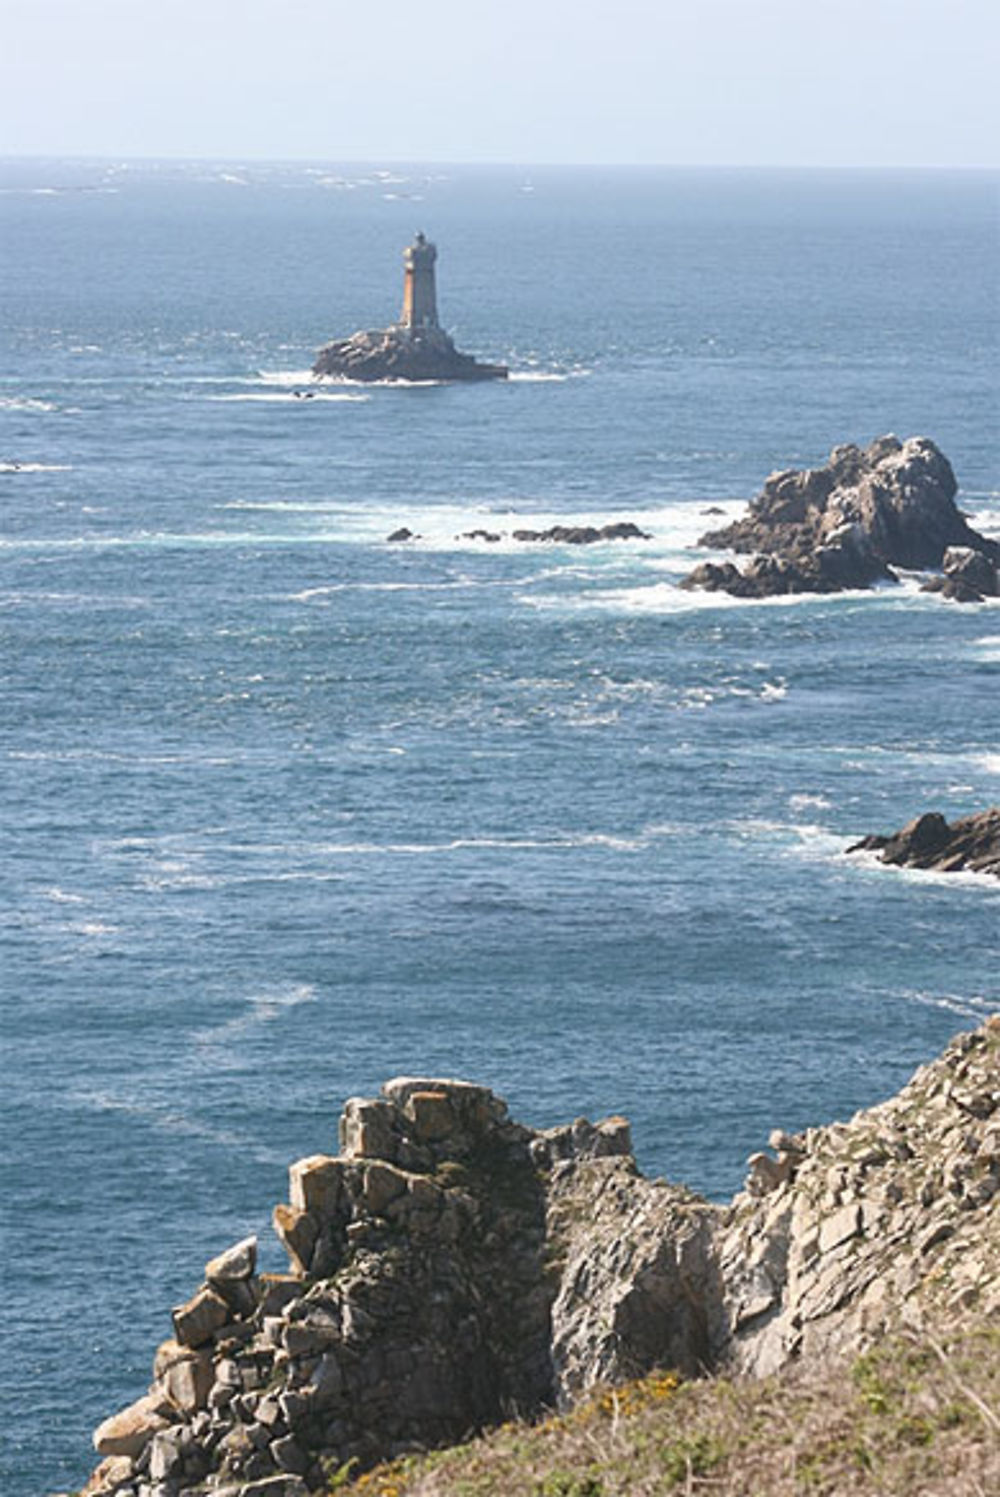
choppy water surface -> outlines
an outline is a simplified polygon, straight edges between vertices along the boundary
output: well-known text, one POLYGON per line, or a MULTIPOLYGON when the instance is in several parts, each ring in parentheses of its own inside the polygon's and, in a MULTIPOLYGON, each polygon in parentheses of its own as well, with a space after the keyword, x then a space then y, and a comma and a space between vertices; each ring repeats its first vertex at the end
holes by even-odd
POLYGON ((821 461, 834 443, 890 431, 931 434, 955 464, 966 510, 1000 534, 995 414, 995 182, 984 176, 501 171, 93 165, 8 162, 0 177, 7 260, 0 411, 3 881, 2 960, 7 1244, 4 1493, 27 1497, 84 1479, 91 1426, 144 1389, 152 1349, 210 1253, 266 1223, 291 1158, 332 1147, 341 1102, 399 1071, 462 1075, 491 1084, 536 1125, 620 1110, 631 1116, 642 1165, 725 1197, 771 1126, 822 1122, 885 1096, 950 1036, 997 1006, 997 891, 979 880, 898 874, 842 856, 848 841, 934 805, 951 816, 998 800, 1000 606, 951 607, 906 585, 874 594, 747 604, 677 591, 713 505, 735 513, 773 467, 821 461), (438 240, 441 308, 461 347, 512 364, 507 386, 397 388, 326 385, 300 399, 317 344, 397 314, 401 249, 418 226, 438 240), (653 539, 584 549, 511 542, 516 527, 635 519, 653 539), (497 545, 459 538, 476 527, 503 533, 497 545), (401 524, 421 539, 386 545, 401 524))

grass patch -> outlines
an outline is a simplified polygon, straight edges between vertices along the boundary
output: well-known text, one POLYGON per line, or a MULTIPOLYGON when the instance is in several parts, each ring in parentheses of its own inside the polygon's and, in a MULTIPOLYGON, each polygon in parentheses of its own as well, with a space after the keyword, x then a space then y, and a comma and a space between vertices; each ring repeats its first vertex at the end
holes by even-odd
POLYGON ((375 1468, 342 1489, 369 1497, 683 1497, 937 1497, 980 1497, 1000 1490, 1000 1328, 969 1318, 935 1337, 901 1334, 851 1362, 838 1362, 817 1370, 792 1368, 770 1379, 737 1381, 720 1378, 682 1384, 673 1373, 660 1372, 620 1387, 600 1389, 567 1414, 503 1425, 460 1447, 401 1459, 375 1468))

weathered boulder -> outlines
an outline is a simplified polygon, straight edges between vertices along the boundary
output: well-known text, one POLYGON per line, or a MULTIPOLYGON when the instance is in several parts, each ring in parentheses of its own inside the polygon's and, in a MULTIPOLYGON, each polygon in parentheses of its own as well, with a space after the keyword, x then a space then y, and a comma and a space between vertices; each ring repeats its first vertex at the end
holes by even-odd
POLYGON ((252 1234, 212 1259, 205 1267, 205 1278, 209 1285, 214 1286, 249 1280, 255 1272, 257 1257, 257 1237, 252 1234))
POLYGON ((945 597, 958 602, 981 602, 990 597, 996 597, 1000 591, 997 566, 986 553, 967 546, 951 546, 945 552, 942 563, 942 573, 924 583, 922 591, 941 593, 945 597))
POLYGON ((440 327, 414 327, 392 326, 381 330, 359 331, 348 338, 331 342, 320 350, 313 366, 313 375, 370 382, 383 381, 426 382, 477 381, 507 379, 509 371, 505 366, 480 363, 473 357, 458 351, 449 335, 440 327))
POLYGON ((140 1454, 155 1434, 168 1428, 176 1414, 163 1392, 155 1391, 141 1398, 100 1424, 93 1434, 94 1449, 103 1456, 135 1457, 140 1454))
POLYGON ((205 1284, 189 1301, 173 1310, 172 1314, 177 1342, 188 1347, 197 1348, 211 1340, 213 1333, 230 1320, 230 1308, 226 1300, 212 1288, 205 1284))
POLYGON ((182 1413, 192 1413, 205 1407, 214 1378, 211 1352, 204 1349, 198 1350, 183 1346, 175 1340, 171 1339, 162 1343, 155 1354, 153 1372, 156 1388, 166 1396, 173 1407, 182 1413))
POLYGON ((938 812, 923 813, 892 835, 869 835, 849 847, 846 852, 871 851, 878 852, 882 862, 892 865, 941 872, 967 871, 1000 876, 1000 806, 990 808, 950 823, 938 812))
POLYGON ((950 547, 978 553, 995 579, 1000 546, 972 529, 954 503, 957 485, 949 462, 930 439, 916 436, 902 443, 894 436, 883 436, 864 449, 851 445, 836 447, 823 468, 783 471, 770 476, 744 518, 703 536, 698 544, 755 556, 742 570, 731 563, 699 565, 681 582, 684 587, 726 591, 738 597, 767 597, 794 592, 833 592, 898 580, 892 568, 941 568, 950 547))

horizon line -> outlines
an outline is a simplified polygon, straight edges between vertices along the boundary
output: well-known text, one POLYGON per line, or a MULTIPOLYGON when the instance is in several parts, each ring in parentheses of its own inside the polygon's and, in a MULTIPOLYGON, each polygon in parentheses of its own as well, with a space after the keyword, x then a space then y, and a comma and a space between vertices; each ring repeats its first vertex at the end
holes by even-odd
POLYGON ((203 155, 112 152, 2 151, 0 161, 100 163, 179 164, 241 163, 251 165, 345 165, 363 167, 391 166, 417 168, 470 168, 522 170, 675 170, 679 171, 954 172, 1000 173, 1000 163, 953 163, 847 162, 825 163, 756 161, 583 161, 525 161, 495 158, 471 160, 385 156, 349 156, 263 155, 252 153, 225 152, 203 155))

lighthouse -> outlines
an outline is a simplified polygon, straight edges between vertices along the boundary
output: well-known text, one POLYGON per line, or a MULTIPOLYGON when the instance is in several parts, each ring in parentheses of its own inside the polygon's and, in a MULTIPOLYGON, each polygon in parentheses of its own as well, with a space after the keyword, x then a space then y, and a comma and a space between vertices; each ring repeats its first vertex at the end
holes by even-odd
POLYGON ((438 328, 435 279, 435 262, 438 254, 435 245, 427 240, 423 232, 417 232, 413 243, 404 250, 403 255, 405 269, 403 306, 400 327, 410 331, 421 328, 438 328))
POLYGON ((447 332, 440 326, 437 311, 435 277, 436 248, 421 231, 403 252, 405 271, 403 306, 399 321, 381 330, 358 331, 349 338, 332 341, 319 350, 312 370, 315 376, 369 381, 414 382, 477 381, 507 379, 509 370, 503 365, 480 363, 473 356, 459 352, 447 332))

